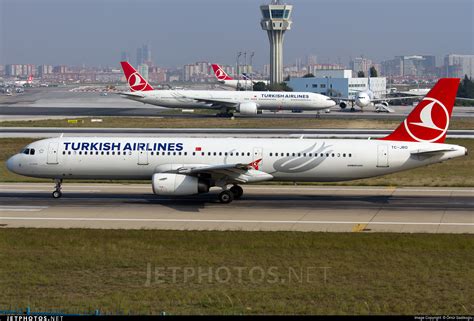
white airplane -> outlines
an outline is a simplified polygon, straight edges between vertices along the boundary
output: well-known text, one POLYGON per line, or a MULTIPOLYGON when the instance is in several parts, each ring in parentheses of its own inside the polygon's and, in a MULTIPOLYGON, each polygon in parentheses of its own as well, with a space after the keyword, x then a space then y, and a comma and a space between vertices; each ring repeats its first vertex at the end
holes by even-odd
MULTIPOLYGON (((347 106, 347 102, 351 102, 351 111, 355 111, 354 104, 362 109, 374 103, 375 110, 377 111, 394 112, 394 110, 389 107, 389 100, 412 99, 416 99, 420 97, 412 94, 404 97, 390 97, 380 98, 376 97, 375 93, 371 90, 370 85, 370 76, 368 82, 368 89, 360 91, 355 91, 355 98, 347 97, 332 97, 333 99, 337 99, 339 102, 339 106, 344 110, 347 106)), ((426 91, 422 96, 426 95, 426 91)))
POLYGON ((33 82, 33 75, 31 75, 26 79, 28 80, 16 80, 14 83, 15 86, 24 86, 28 84, 29 85, 31 85, 33 82))
POLYGON ((336 105, 335 101, 328 97, 320 94, 304 92, 273 92, 229 91, 182 90, 156 90, 127 62, 121 62, 123 70, 128 82, 131 91, 119 93, 125 97, 137 101, 169 108, 192 109, 213 109, 221 111, 219 115, 231 116, 233 115, 230 111, 234 110, 243 115, 255 115, 263 110, 295 110, 318 111, 332 107, 336 105))
POLYGON ((217 198, 223 203, 228 203, 243 196, 243 190, 238 184, 269 181, 337 182, 379 176, 437 163, 467 155, 467 148, 444 143, 458 85, 460 79, 442 78, 400 125, 387 137, 372 140, 352 139, 208 138, 154 137, 62 137, 40 140, 27 145, 17 154, 9 158, 6 165, 9 170, 20 175, 54 179, 56 186, 52 195, 55 199, 61 197, 61 187, 64 179, 133 179, 150 180, 154 194, 161 196, 177 196, 207 193, 212 186, 222 189, 217 198))
POLYGON ((225 86, 237 89, 241 88, 246 89, 253 89, 253 85, 259 82, 262 82, 267 85, 270 82, 267 80, 258 80, 252 79, 245 74, 241 75, 243 79, 238 80, 233 78, 226 73, 218 64, 211 64, 212 67, 216 78, 217 78, 218 82, 225 86))

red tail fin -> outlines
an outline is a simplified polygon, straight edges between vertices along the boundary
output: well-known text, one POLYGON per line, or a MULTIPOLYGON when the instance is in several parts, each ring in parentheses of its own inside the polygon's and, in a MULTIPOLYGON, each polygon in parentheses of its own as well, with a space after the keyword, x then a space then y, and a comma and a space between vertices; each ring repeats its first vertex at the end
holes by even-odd
POLYGON ((449 126, 449 122, 456 97, 460 79, 456 78, 441 78, 435 85, 399 126, 396 130, 386 137, 381 140, 420 142, 426 142, 443 143, 449 126))
POLYGON ((123 70, 131 91, 149 91, 154 90, 152 86, 130 65, 127 61, 122 61, 121 64, 123 70))
POLYGON ((228 80, 233 80, 233 78, 228 75, 218 64, 212 64, 212 67, 216 77, 219 81, 228 80))

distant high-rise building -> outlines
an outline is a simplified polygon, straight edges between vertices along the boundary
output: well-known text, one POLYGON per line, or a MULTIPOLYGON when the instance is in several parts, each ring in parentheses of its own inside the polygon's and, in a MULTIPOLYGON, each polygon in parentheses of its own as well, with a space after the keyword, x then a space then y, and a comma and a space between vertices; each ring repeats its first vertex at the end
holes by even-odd
POLYGON ((435 56, 429 55, 413 55, 411 56, 396 56, 394 59, 382 62, 382 74, 386 76, 391 76, 416 77, 420 77, 431 76, 435 74, 436 70, 436 65, 435 56))
POLYGON ((363 72, 365 76, 368 76, 370 68, 373 64, 372 60, 370 59, 365 58, 361 57, 357 57, 350 61, 350 67, 356 76, 359 72, 363 72))
POLYGON ((121 54, 121 61, 125 61, 129 62, 130 61, 128 53, 126 51, 122 51, 121 54))
POLYGON ((138 49, 137 47, 136 56, 136 65, 138 66, 142 64, 143 62, 143 56, 142 49, 140 46, 138 49))
POLYGON ((138 71, 146 81, 147 80, 149 79, 148 73, 149 69, 148 65, 144 64, 142 64, 138 66, 138 71))
POLYGON ((466 74, 471 80, 474 75, 474 55, 447 54, 444 59, 445 75, 448 77, 464 78, 466 74))
POLYGON ((307 66, 316 65, 317 63, 317 56, 315 55, 308 55, 307 58, 307 66))
POLYGON ((137 52, 136 56, 137 60, 137 66, 142 64, 146 64, 150 67, 153 66, 151 50, 149 45, 147 44, 145 44, 138 48, 137 47, 137 52))
POLYGON ((26 77, 32 75, 36 75, 36 66, 32 64, 9 64, 5 66, 5 75, 8 76, 17 76, 26 77))
POLYGON ((53 66, 51 65, 39 65, 38 68, 38 75, 39 77, 43 77, 43 75, 52 74, 53 70, 53 66))

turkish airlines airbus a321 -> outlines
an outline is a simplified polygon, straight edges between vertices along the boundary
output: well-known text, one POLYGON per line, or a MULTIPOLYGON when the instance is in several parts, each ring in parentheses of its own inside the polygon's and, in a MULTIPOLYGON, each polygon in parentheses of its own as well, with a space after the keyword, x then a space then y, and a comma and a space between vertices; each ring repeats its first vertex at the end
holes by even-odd
POLYGON ((156 90, 127 62, 121 62, 122 67, 130 88, 130 92, 123 92, 119 94, 133 100, 145 103, 171 108, 183 108, 212 109, 220 111, 219 115, 232 116, 231 111, 235 110, 241 114, 248 115, 255 115, 262 110, 295 110, 318 111, 332 107, 336 105, 335 101, 328 97, 320 94, 305 92, 279 92, 225 91, 187 90, 156 90))
POLYGON ((334 182, 379 176, 441 162, 466 155, 468 150, 464 147, 444 143, 460 79, 441 79, 390 136, 373 140, 351 139, 301 139, 221 138, 141 137, 61 137, 41 140, 31 143, 7 161, 7 168, 15 173, 27 176, 54 179, 56 187, 52 197, 57 198, 61 196, 61 184, 64 179, 133 179, 150 180, 154 194, 158 195, 175 196, 207 193, 212 186, 222 189, 218 197, 221 202, 228 203, 242 196, 244 190, 238 185, 252 182, 277 181, 334 182))

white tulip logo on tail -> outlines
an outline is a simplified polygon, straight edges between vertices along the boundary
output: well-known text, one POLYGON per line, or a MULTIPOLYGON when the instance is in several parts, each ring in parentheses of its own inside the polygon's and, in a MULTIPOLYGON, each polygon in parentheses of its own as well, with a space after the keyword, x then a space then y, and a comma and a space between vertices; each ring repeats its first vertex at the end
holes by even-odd
POLYGON ((218 69, 217 69, 215 74, 218 80, 224 80, 228 77, 227 76, 224 71, 220 68, 218 69))
POLYGON ((128 81, 131 91, 143 91, 147 86, 147 82, 137 73, 139 72, 134 72, 129 76, 128 81))
POLYGON ((425 97, 420 104, 421 105, 421 109, 418 115, 410 115, 404 122, 407 133, 416 141, 423 142, 435 142, 446 134, 449 126, 449 114, 447 109, 439 100, 429 97, 425 97))

